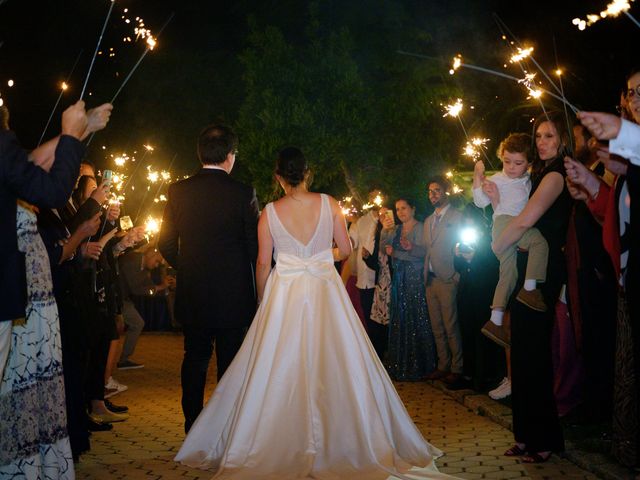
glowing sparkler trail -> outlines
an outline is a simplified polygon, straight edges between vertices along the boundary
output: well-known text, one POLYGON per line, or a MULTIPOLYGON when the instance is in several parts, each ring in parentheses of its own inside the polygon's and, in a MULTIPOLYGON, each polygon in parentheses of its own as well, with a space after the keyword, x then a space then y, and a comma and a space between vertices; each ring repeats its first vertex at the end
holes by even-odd
MULTIPOLYGON (((615 0, 608 4, 606 10, 601 11, 599 15, 595 14, 587 14, 586 19, 576 18, 572 19, 572 24, 578 27, 581 31, 594 24, 600 20, 609 17, 617 17, 621 13, 625 14, 636 26, 640 27, 640 24, 637 19, 628 12, 631 6, 629 1, 625 0, 615 0)), ((632 2, 635 0, 629 0, 632 2)))
POLYGON ((517 47, 517 53, 512 55, 509 61, 511 63, 517 63, 521 62, 526 58, 530 57, 530 56, 533 51, 533 47, 531 47, 523 49, 519 47, 517 47))
POLYGON ((38 145, 39 147, 42 142, 44 137, 61 99, 63 94, 68 88, 68 84, 82 54, 84 50, 81 50, 78 55, 66 80, 61 85, 61 90, 56 101, 46 124, 39 140, 38 145))
POLYGON ((149 35, 146 40, 147 46, 141 56, 128 74, 123 81, 123 82, 114 95, 110 103, 114 104, 113 103, 129 80, 140 64, 149 51, 155 47, 157 43, 157 39, 168 24, 172 19, 175 13, 171 13, 171 14, 159 31, 156 37, 149 35))
MULTIPOLYGON (((511 75, 506 74, 501 72, 469 64, 461 63, 460 66, 469 69, 493 75, 513 81, 520 83, 524 83, 520 81, 523 80, 511 75)), ((575 113, 579 111, 576 107, 571 104, 567 99, 553 93, 543 88, 537 88, 540 92, 540 94, 536 93, 534 94, 539 96, 543 93, 549 95, 554 98, 565 104, 575 113)), ((399 52, 408 55, 415 56, 419 58, 424 57, 418 54, 412 54, 403 52, 399 52)))
POLYGON ((115 0, 111 0, 111 3, 100 34, 90 65, 83 87, 80 94, 80 100, 82 100, 87 86, 94 63, 102 40, 107 25, 111 15, 113 8, 115 4, 115 0))

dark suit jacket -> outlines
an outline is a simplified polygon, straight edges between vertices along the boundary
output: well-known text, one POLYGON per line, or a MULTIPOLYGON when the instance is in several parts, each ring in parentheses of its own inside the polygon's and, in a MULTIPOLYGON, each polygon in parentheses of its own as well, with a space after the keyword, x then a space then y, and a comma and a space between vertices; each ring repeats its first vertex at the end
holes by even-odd
POLYGON ((0 131, 0 321, 23 317, 25 313, 26 297, 25 256, 18 251, 16 227, 16 202, 19 198, 39 207, 54 208, 63 206, 69 197, 77 178, 79 167, 84 151, 83 145, 73 137, 62 136, 56 149, 54 163, 49 174, 29 161, 27 153, 20 147, 13 133, 9 131, 0 131))
POLYGON ((256 299, 255 295, 253 265, 257 256, 257 233, 258 205, 254 189, 235 180, 222 170, 214 169, 202 169, 196 175, 170 186, 158 243, 158 248, 168 263, 177 270, 175 311, 176 317, 184 326, 211 326, 217 328, 235 328, 249 325, 255 312, 256 299))

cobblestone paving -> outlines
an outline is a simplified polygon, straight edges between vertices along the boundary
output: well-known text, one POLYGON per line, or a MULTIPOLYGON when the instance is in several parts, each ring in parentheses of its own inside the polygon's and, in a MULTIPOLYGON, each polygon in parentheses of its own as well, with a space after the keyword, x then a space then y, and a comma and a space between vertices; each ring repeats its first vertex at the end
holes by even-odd
MULTIPOLYGON (((180 367, 182 355, 182 336, 167 334, 146 334, 141 337, 133 359, 146 365, 143 369, 116 372, 115 377, 121 382, 129 386, 129 390, 111 399, 114 403, 129 405, 131 416, 128 421, 116 424, 111 432, 97 432, 92 435, 92 452, 83 455, 76 469, 77 479, 169 480, 210 479, 212 474, 185 467, 172 461, 184 438, 180 398, 180 367)), ((398 383, 396 387, 409 412, 426 439, 444 451, 445 455, 437 461, 438 468, 443 472, 465 479, 597 479, 593 475, 556 456, 546 463, 538 465, 525 465, 501 455, 512 443, 512 433, 489 419, 477 415, 437 389, 425 383, 398 383)), ((211 394, 215 381, 215 366, 211 364, 207 395, 211 394)))

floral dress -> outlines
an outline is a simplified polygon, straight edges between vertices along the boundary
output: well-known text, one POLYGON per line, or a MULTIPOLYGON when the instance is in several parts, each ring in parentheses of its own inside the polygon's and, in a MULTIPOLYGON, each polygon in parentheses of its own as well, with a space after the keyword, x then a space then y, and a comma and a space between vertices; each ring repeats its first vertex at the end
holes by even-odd
POLYGON ((47 480, 60 479, 67 480, 75 478, 72 454, 66 427, 65 400, 58 312, 53 294, 50 266, 45 247, 37 230, 35 213, 19 202, 17 209, 17 229, 18 249, 25 254, 27 289, 26 319, 14 322, 11 337, 10 353, 0 386, 0 478, 11 478, 47 480))

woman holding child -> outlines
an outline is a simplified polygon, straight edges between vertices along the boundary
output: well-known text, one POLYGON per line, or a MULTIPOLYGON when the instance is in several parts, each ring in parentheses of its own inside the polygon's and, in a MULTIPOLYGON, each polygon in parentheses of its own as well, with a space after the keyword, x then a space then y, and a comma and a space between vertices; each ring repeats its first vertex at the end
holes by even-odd
MULTIPOLYGON (((539 285, 545 304, 550 307, 544 312, 537 311, 519 301, 511 301, 511 350, 513 429, 516 444, 504 453, 508 456, 521 456, 524 463, 538 463, 546 461, 553 452, 561 452, 564 448, 564 440, 557 413, 553 390, 553 376, 551 350, 551 333, 554 320, 554 308, 566 276, 565 260, 563 250, 572 200, 566 187, 563 160, 569 139, 565 118, 558 113, 550 112, 539 117, 534 124, 535 140, 535 153, 531 175, 532 185, 530 199, 520 214, 516 216, 494 241, 493 248, 498 256, 518 242, 531 227, 536 227, 548 244, 548 258, 545 282, 539 285)), ((527 256, 518 253, 518 284, 513 292, 518 292, 524 281, 527 256)), ((495 205, 500 201, 495 184, 485 182, 484 190, 495 205)))

